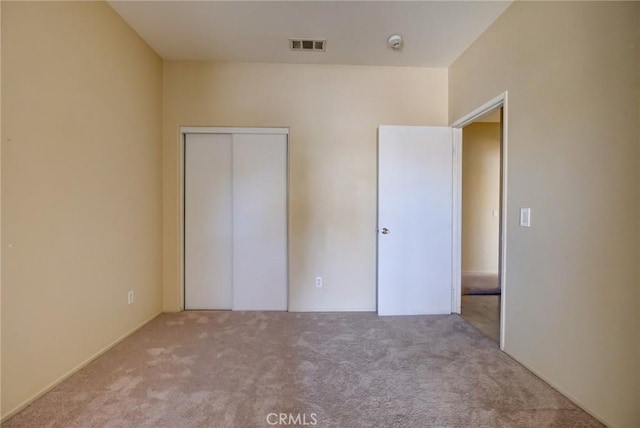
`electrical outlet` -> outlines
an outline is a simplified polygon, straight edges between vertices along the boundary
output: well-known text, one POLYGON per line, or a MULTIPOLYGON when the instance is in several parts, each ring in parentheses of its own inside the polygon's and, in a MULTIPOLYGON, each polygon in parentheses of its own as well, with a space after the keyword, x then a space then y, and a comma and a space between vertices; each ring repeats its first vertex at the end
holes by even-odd
POLYGON ((132 290, 130 290, 127 295, 128 303, 129 305, 133 303, 134 301, 134 291, 132 290))
POLYGON ((323 278, 321 277, 316 277, 315 284, 317 288, 321 288, 323 285, 323 278))

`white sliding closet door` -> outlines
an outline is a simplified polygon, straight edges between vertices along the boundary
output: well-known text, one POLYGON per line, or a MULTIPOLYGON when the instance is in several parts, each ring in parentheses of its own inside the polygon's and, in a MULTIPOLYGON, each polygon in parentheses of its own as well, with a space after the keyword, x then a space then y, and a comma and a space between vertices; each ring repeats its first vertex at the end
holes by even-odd
POLYGON ((185 147, 185 309, 232 309, 232 134, 186 134, 185 147))
POLYGON ((287 201, 286 186, 286 135, 242 134, 233 134, 233 276, 234 281, 233 310, 287 310, 287 242, 286 205, 287 201))
POLYGON ((287 310, 287 135, 270 132, 263 133, 235 132, 229 133, 185 133, 185 309, 281 310, 287 310))

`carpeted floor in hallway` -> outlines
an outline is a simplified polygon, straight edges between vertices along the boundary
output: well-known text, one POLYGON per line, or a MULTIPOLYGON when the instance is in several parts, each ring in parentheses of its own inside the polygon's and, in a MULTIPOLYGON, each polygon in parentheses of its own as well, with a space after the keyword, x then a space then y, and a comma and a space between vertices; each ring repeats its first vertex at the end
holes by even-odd
POLYGON ((380 317, 370 313, 184 312, 176 314, 163 314, 5 423, 4 428, 29 427, 168 427, 268 427, 284 413, 288 425, 326 427, 563 427, 600 427, 598 422, 498 349, 497 344, 456 315, 442 316, 380 317))

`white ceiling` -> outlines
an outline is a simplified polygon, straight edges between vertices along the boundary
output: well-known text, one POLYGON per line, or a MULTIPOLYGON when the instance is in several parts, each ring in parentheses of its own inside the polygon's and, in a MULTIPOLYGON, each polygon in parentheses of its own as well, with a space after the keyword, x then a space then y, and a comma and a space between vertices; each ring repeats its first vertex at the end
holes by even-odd
POLYGON ((108 1, 111 5, 138 34, 165 60, 339 64, 449 67, 479 35, 483 33, 511 3, 510 1, 237 1, 108 1), (290 37, 327 39, 326 52, 291 52, 287 42, 290 37), (404 37, 405 45, 401 51, 393 51, 386 45, 387 37, 398 32, 404 37))

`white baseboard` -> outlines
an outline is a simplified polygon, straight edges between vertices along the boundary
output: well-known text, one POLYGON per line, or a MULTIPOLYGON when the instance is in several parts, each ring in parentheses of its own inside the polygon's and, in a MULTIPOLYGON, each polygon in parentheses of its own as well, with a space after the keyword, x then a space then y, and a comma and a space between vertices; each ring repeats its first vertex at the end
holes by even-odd
POLYGON ((462 275, 469 275, 488 276, 492 276, 490 275, 497 276, 498 274, 498 272, 493 272, 473 271, 464 271, 463 270, 462 275))
POLYGON ((159 315, 163 312, 159 312, 154 315, 116 339, 70 370, 42 389, 34 395, 17 406, 1 417, 0 421, 0 425, 24 409, 36 400, 54 388, 62 382, 71 376, 108 351, 116 345, 134 333, 159 315))

